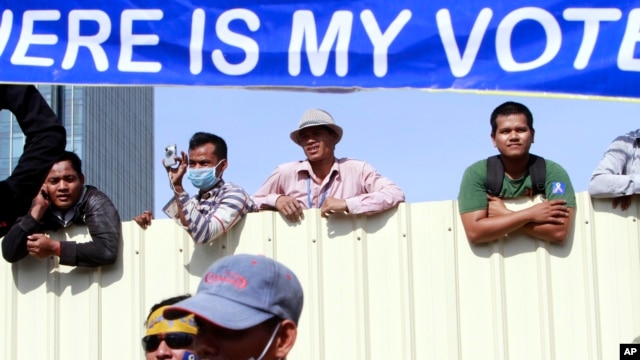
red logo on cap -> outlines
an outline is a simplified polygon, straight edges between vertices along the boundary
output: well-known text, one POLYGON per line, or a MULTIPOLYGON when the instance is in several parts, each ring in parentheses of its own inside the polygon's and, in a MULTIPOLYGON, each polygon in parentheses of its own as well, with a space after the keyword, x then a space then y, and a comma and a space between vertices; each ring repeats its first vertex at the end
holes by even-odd
POLYGON ((205 283, 211 284, 220 283, 226 283, 240 289, 244 288, 247 284, 247 280, 242 276, 238 274, 229 271, 224 274, 208 273, 205 277, 205 283))

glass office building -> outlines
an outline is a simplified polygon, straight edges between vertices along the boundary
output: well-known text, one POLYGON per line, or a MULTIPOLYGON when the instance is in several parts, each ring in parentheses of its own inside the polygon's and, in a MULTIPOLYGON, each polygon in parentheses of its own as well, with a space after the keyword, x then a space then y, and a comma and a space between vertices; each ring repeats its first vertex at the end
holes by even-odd
MULTIPOLYGON (((145 210, 154 208, 153 174, 154 102, 154 87, 110 87, 40 85, 37 87, 54 110, 67 130, 67 150, 76 152, 83 161, 83 171, 85 175, 85 183, 96 186, 110 197, 118 210, 123 221, 131 220, 136 215, 145 210)), ((5 179, 16 165, 21 154, 24 143, 24 136, 10 111, 0 111, 0 178, 5 179)))

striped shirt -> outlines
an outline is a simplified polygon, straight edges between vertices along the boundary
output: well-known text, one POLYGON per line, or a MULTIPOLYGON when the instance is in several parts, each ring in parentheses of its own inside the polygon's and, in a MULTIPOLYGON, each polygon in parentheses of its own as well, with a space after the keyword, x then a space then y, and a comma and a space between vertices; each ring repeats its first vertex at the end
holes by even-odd
MULTIPOLYGON (((240 187, 232 183, 226 183, 221 179, 212 189, 204 193, 190 198, 187 192, 176 194, 182 206, 182 211, 187 223, 183 228, 188 232, 196 244, 204 244, 212 241, 225 233, 245 216, 249 212, 255 211, 255 206, 250 196, 240 187)), ((177 214, 178 209, 175 197, 164 206, 163 211, 180 225, 183 226, 177 214)))

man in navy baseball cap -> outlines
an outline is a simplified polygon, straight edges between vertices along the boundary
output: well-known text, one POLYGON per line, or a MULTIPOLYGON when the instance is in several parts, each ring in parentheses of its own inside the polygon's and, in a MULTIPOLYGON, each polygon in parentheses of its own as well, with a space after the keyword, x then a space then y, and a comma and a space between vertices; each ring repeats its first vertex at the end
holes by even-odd
POLYGON ((297 326, 303 304, 303 293, 301 285, 294 273, 283 264, 263 256, 241 254, 222 258, 212 264, 204 274, 195 295, 164 310, 164 317, 169 320, 183 317, 190 314, 194 314, 198 332, 194 341, 194 350, 200 360, 217 358, 245 360, 250 359, 284 359, 294 345, 297 333, 297 326))

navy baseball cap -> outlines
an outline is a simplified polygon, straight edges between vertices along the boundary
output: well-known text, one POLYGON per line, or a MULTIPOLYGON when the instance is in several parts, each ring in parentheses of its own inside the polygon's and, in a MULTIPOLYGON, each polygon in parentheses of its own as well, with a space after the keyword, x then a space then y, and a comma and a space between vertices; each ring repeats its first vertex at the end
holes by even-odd
POLYGON ((235 330, 243 330, 254 326, 276 316, 282 319, 290 319, 297 324, 300 316, 303 304, 303 293, 301 285, 294 273, 284 265, 272 259, 262 256, 243 254, 222 257, 212 264, 203 275, 197 291, 195 295, 164 309, 164 318, 169 319, 176 319, 192 314, 224 328, 235 330))

